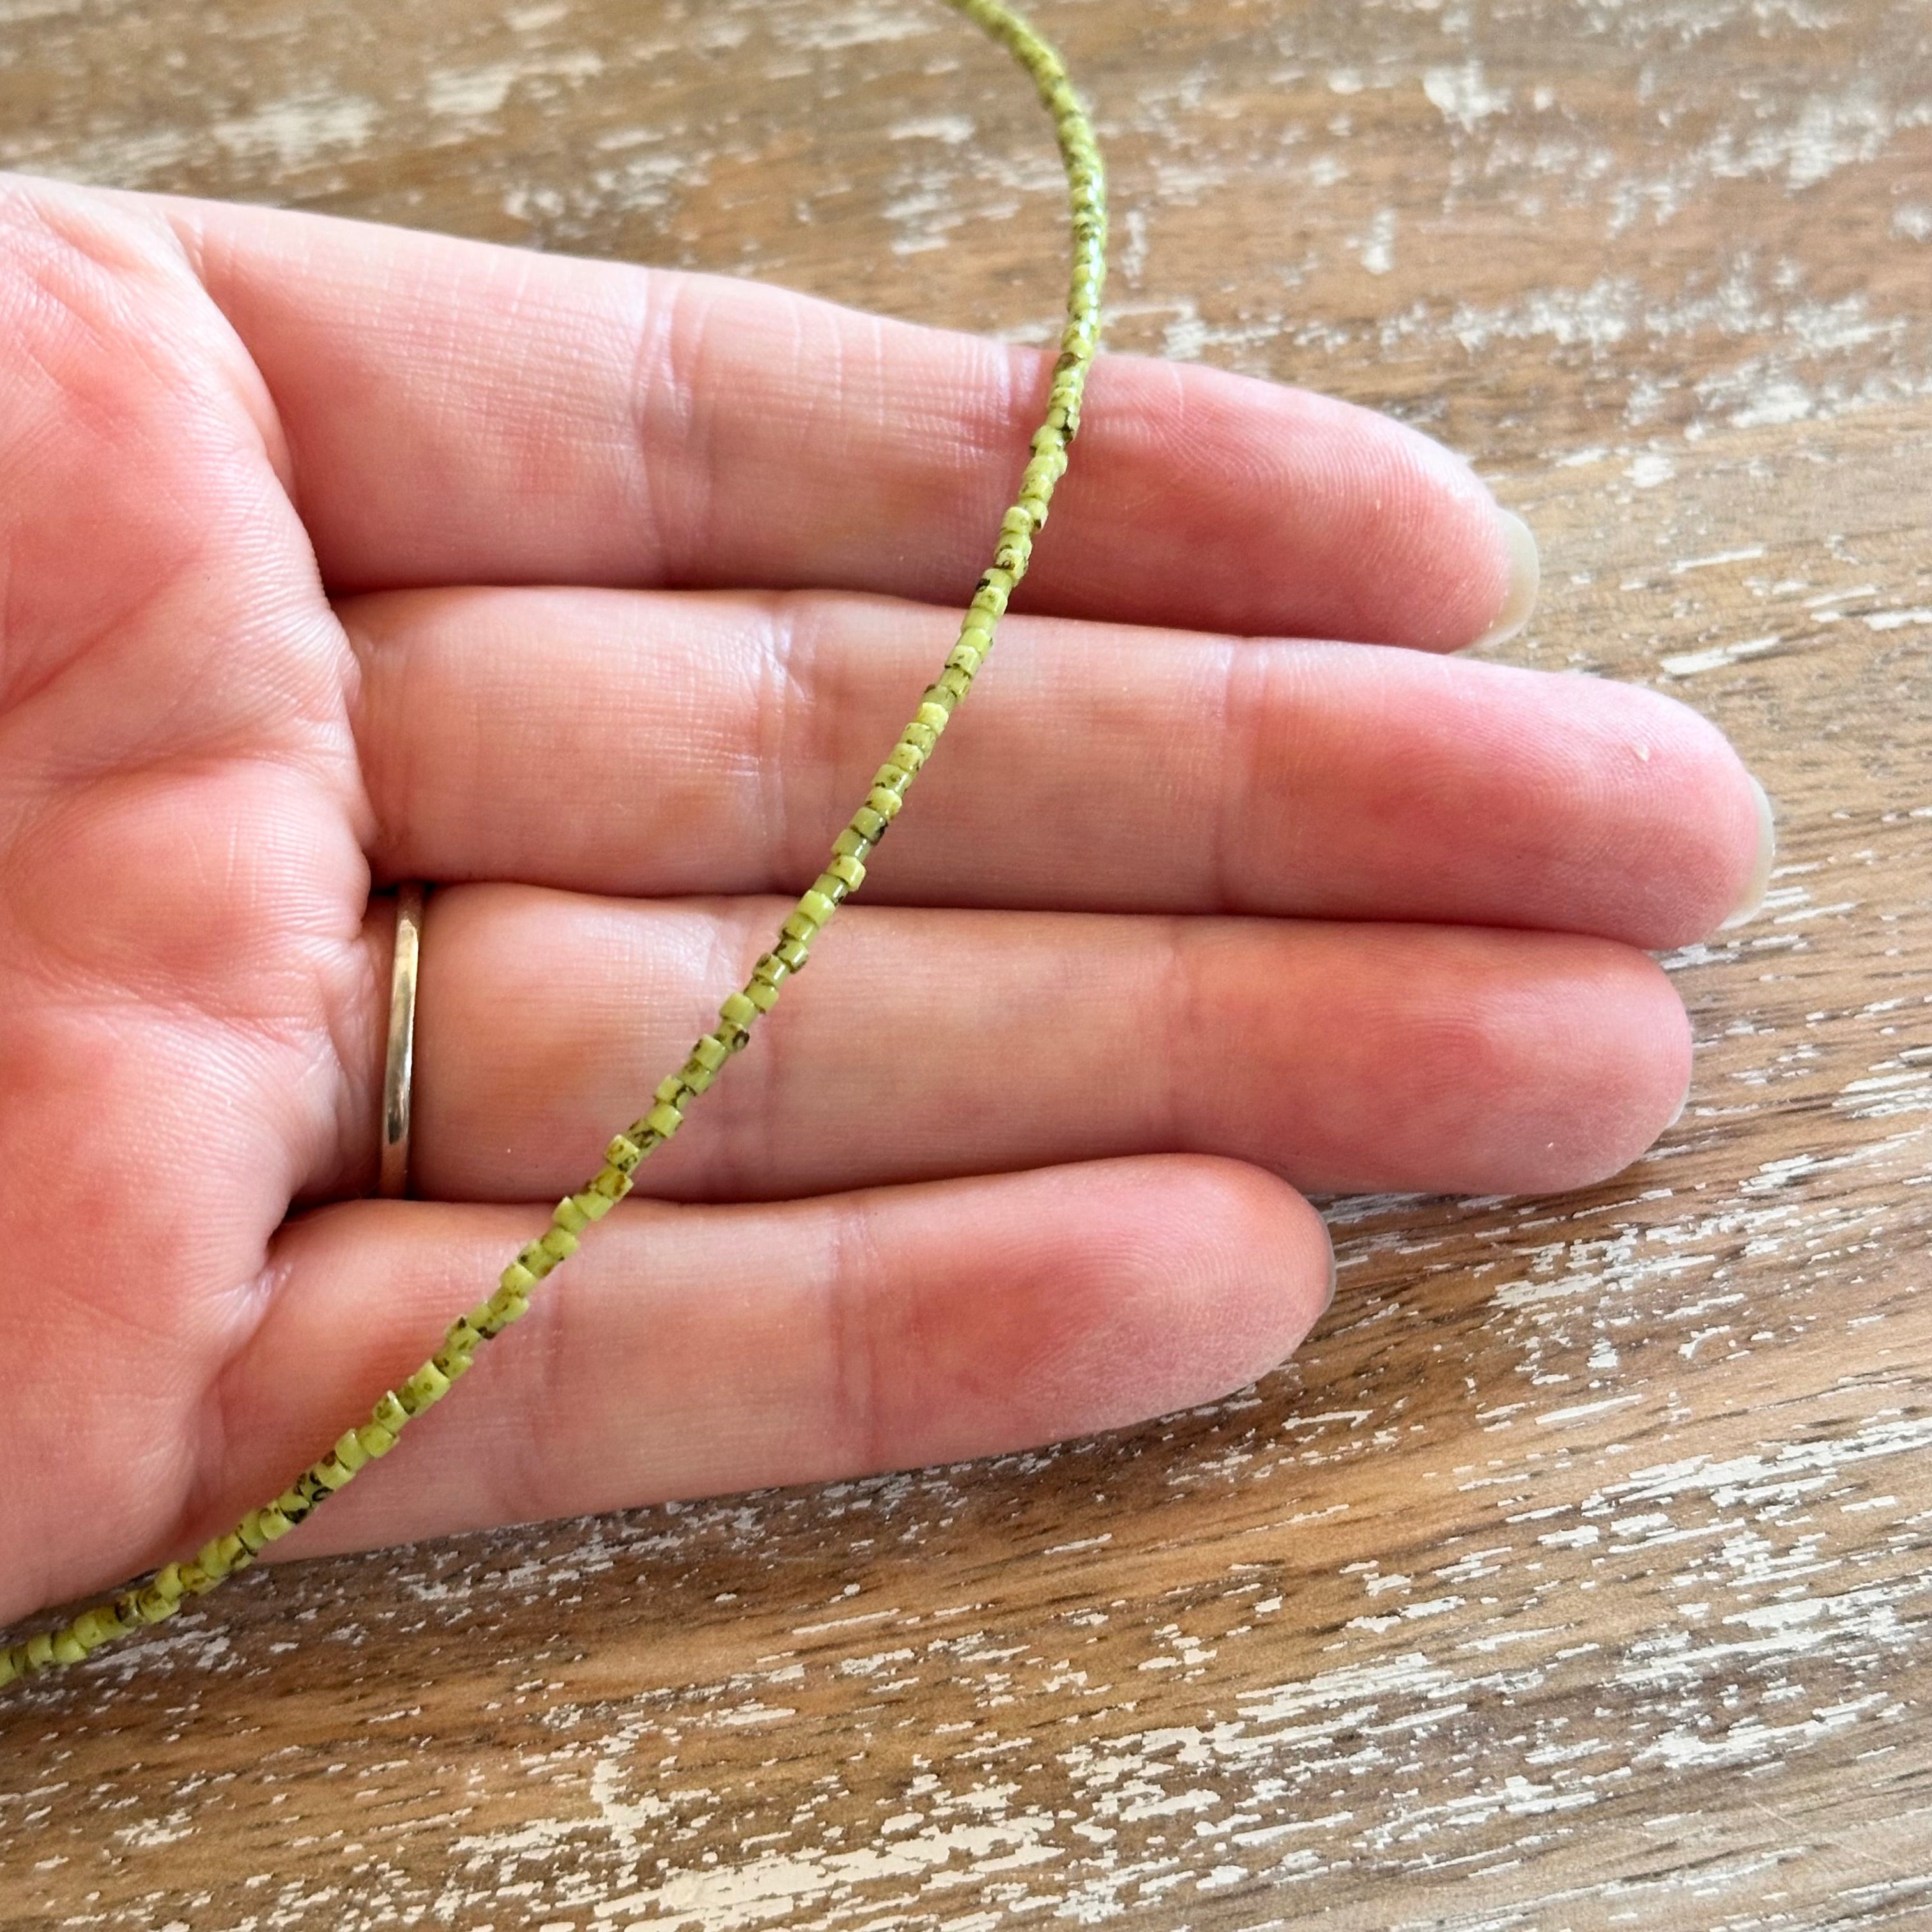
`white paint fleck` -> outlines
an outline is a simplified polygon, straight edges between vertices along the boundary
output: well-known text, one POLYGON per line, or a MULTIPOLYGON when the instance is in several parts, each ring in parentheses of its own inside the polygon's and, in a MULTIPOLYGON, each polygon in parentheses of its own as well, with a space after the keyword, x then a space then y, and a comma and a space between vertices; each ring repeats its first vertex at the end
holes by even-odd
POLYGON ((293 169, 312 164, 334 148, 358 148, 368 143, 376 124, 376 110, 374 102, 356 96, 313 94, 290 97, 266 104, 249 114, 215 122, 210 131, 215 142, 227 153, 244 160, 269 158, 282 167, 293 169))
POLYGON ((1749 428, 1801 421, 1810 414, 1815 405, 1815 398, 1804 385, 1789 377, 1773 377, 1766 380, 1753 400, 1732 412, 1727 419, 1733 428, 1749 428))
POLYGON ((1697 652, 1670 655, 1660 660, 1660 669, 1667 675, 1682 678, 1726 667, 1772 651, 1785 641, 1781 636, 1772 634, 1740 640, 1697 652))
POLYGON ((471 119, 487 116, 501 110, 518 82, 547 78, 575 83, 596 77, 603 71, 603 58, 592 50, 580 50, 536 56, 471 68, 440 70, 429 75, 424 103, 431 113, 442 118, 471 119))
POLYGON ((1362 267, 1368 274, 1379 276, 1390 273, 1394 266, 1393 246, 1397 217, 1393 207, 1378 211, 1372 220, 1368 232, 1354 246, 1358 249, 1362 267))
POLYGON ((1434 67, 1426 71, 1423 82, 1425 94, 1448 122, 1466 131, 1472 130, 1484 120, 1504 111, 1510 104, 1510 94, 1508 87, 1492 87, 1486 83, 1481 63, 1472 60, 1457 67, 1434 67))
POLYGON ((440 116, 476 117, 494 113, 502 107, 519 71, 514 62, 505 62, 478 68, 441 70, 430 74, 424 99, 429 112, 440 116))
POLYGON ((977 125, 971 117, 963 113, 906 119, 895 124, 888 130, 889 138, 894 140, 929 140, 956 146, 972 141, 977 125))
POLYGON ((1742 165, 1748 172, 1770 172, 1781 166, 1793 192, 1815 185, 1844 166, 1875 159, 1890 134, 1893 120, 1880 106, 1874 88, 1867 82, 1836 98, 1823 91, 1808 94, 1795 124, 1762 130, 1745 145, 1742 165))
POLYGON ((194 1829, 190 1810, 178 1808, 162 1820, 146 1821, 116 1830, 111 1835, 130 1850, 153 1850, 182 1840, 192 1835, 194 1829))
POLYGON ((1566 1426, 1574 1422, 1598 1416, 1642 1401, 1644 1396, 1634 1394, 1607 1398, 1589 1402, 1570 1406, 1540 1414, 1534 1418, 1540 1425, 1548 1426, 1566 1426))

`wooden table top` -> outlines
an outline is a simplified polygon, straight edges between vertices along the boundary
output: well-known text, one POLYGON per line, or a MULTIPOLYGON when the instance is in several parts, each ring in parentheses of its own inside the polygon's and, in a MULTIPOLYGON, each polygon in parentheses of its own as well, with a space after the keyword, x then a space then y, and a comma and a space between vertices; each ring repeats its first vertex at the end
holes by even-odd
MULTIPOLYGON (((1096 111, 1117 212, 1110 345, 1210 362, 1384 406, 1466 452, 1541 537, 1546 587, 1533 626, 1497 655, 1652 684, 1719 721, 1777 801, 1780 858, 1762 916, 1668 960, 1696 1022, 1697 1077, 1688 1114, 1637 1166, 1593 1192, 1556 1198, 1337 1200, 1340 1298, 1296 1361, 1238 1397, 1133 1431, 995 1462, 513 1532, 257 1574, 139 1646, 0 1700, 0 1922, 8 1926, 840 1928, 984 1932, 1026 1923, 1203 1928, 1840 1928, 1932 1924, 1932 14, 1920 0, 1038 0, 1096 111)), ((758 275, 907 316, 1044 340, 1060 292, 1058 180, 1042 121, 1001 58, 932 0, 0 0, 0 164, 84 180, 296 204, 542 247, 758 275)))

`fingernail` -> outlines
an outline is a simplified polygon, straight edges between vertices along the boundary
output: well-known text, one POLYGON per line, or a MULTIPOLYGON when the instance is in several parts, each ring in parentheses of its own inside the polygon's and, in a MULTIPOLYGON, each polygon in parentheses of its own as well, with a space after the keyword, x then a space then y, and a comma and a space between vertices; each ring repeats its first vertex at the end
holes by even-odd
POLYGON ((1730 930, 1754 917, 1763 903, 1776 854, 1775 827, 1772 804, 1761 783, 1753 776, 1750 781, 1756 796, 1758 814, 1758 844, 1756 860, 1738 906, 1722 922, 1718 930, 1730 930))
POLYGON ((1502 642, 1517 634, 1528 622, 1535 604, 1540 584, 1540 558, 1535 538, 1525 520, 1510 511, 1498 510, 1498 516, 1505 537, 1510 565, 1508 588, 1502 605, 1490 626, 1468 648, 1481 648, 1502 642))
POLYGON ((1331 1246, 1328 1288, 1322 1311, 1324 1315, 1333 1305, 1335 1299, 1337 1284, 1338 1265, 1336 1255, 1331 1246))
POLYGON ((1673 1126, 1682 1119, 1687 1109, 1694 1079, 1694 1075, 1692 1082, 1688 1082, 1678 1106, 1666 1124, 1666 1127, 1673 1126))

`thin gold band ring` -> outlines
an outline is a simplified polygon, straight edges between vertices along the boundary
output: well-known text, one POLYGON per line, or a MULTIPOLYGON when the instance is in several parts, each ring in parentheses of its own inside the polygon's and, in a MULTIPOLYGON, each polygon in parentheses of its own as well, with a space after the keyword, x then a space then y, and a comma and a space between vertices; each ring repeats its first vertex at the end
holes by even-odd
POLYGON ((408 1192, 415 1022, 425 888, 418 882, 406 882, 398 886, 383 1089, 379 1192, 384 1197, 402 1198, 408 1192))

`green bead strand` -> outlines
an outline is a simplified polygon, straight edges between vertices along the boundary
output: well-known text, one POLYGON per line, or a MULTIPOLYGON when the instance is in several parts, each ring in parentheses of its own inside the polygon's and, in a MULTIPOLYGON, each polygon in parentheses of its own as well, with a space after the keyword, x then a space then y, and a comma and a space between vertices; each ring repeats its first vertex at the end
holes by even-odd
POLYGON ((813 942, 842 903, 863 884, 866 858, 883 838, 988 653, 1012 590, 1024 575, 1079 424, 1082 401, 1101 324, 1107 228, 1103 171, 1093 130, 1054 49, 999 0, 947 0, 1014 56, 1052 116, 1069 185, 1073 250, 1066 310, 1042 423, 1033 436, 1017 498, 1000 520, 993 559, 966 609, 956 644, 834 845, 826 867, 804 892, 743 986, 723 1000, 717 1025, 697 1040, 685 1063, 658 1087, 650 1109, 609 1142, 600 1170, 555 1208, 548 1229, 523 1247, 502 1272, 494 1292, 452 1324, 436 1352, 280 1494, 184 1562, 171 1564, 58 1630, 0 1648, 0 1686, 68 1664, 165 1618, 250 1565, 267 1545, 287 1534, 370 1461, 388 1453, 409 1422, 440 1400, 470 1368, 482 1346, 523 1316, 538 1286, 578 1248, 580 1236, 629 1192, 639 1163, 679 1130, 689 1105, 748 1040, 757 1020, 775 1004, 785 980, 806 964, 813 942))

